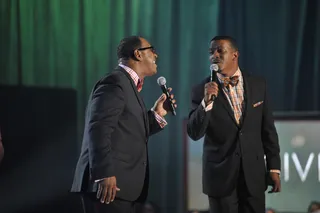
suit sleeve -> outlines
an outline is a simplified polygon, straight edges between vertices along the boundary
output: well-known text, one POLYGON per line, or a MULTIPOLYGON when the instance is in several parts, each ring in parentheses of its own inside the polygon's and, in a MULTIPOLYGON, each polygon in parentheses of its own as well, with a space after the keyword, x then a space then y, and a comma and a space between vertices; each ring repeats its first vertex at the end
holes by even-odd
MULTIPOLYGON (((263 109, 262 126, 262 139, 265 155, 266 155, 267 167, 268 170, 281 170, 280 150, 277 131, 276 130, 272 113, 268 99, 267 89, 265 85, 265 93, 263 109)), ((265 84, 266 86, 266 81, 265 84)))
POLYGON ((191 100, 191 110, 189 114, 189 117, 187 125, 187 132, 190 138, 194 140, 198 140, 204 136, 206 132, 209 122, 210 115, 212 110, 206 111, 204 107, 202 106, 201 102, 203 99, 203 86, 197 86, 199 87, 195 87, 192 91, 191 100))
POLYGON ((0 164, 2 160, 4 155, 4 150, 2 142, 1 131, 0 134, 0 164))
POLYGON ((88 115, 89 115, 88 133, 89 141, 89 152, 91 169, 92 179, 96 180, 109 177, 114 176, 114 168, 112 155, 111 150, 111 135, 115 128, 117 127, 119 118, 124 108, 125 104, 125 99, 124 94, 120 86, 110 83, 112 84, 102 84, 97 87, 93 93, 88 109, 89 109, 88 115))
MULTIPOLYGON (((156 119, 155 112, 151 110, 149 110, 148 113, 149 127, 150 131, 149 134, 150 136, 157 133, 163 129, 160 124, 158 120, 156 119)), ((163 124, 164 127, 167 124, 163 124)))

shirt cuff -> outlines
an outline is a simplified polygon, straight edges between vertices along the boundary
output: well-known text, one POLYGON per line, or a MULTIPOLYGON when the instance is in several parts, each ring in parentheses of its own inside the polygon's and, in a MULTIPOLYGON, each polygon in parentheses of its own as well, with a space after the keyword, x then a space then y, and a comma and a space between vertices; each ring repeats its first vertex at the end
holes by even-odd
POLYGON ((157 121, 161 128, 164 128, 167 124, 166 120, 155 112, 153 109, 150 110, 154 113, 156 121, 157 121))
POLYGON ((97 182, 99 182, 103 180, 107 178, 103 178, 101 179, 95 180, 95 184, 97 182))
POLYGON ((213 103, 212 101, 209 105, 208 103, 208 106, 205 106, 204 98, 201 103, 202 105, 205 110, 205 112, 206 112, 212 109, 213 105, 213 103))
POLYGON ((274 173, 278 173, 280 176, 281 171, 280 170, 272 169, 268 172, 274 173))

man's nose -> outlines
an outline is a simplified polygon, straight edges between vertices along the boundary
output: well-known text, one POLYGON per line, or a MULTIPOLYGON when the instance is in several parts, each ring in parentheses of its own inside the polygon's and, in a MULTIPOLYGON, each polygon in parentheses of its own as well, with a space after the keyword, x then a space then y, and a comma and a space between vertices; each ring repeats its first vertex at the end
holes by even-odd
POLYGON ((220 55, 217 50, 215 52, 214 50, 213 57, 215 59, 219 58, 220 55))

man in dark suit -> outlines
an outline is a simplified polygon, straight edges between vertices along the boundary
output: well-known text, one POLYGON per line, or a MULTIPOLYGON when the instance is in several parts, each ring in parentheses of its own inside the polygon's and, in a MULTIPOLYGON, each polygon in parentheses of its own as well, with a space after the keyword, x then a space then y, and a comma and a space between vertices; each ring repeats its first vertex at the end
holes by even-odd
MULTIPOLYGON (((92 91, 88 103, 81 154, 77 164, 71 192, 83 192, 83 200, 87 211, 98 213, 122 213, 137 212, 141 207, 147 196, 148 188, 148 152, 147 147, 149 136, 158 132, 167 124, 164 118, 169 109, 165 94, 160 96, 151 110, 147 110, 140 93, 145 77, 154 75, 157 71, 156 59, 158 57, 153 46, 145 39, 137 36, 132 36, 123 39, 118 46, 118 52, 119 66, 112 72, 104 77, 96 83, 92 91)), ((174 103, 173 95, 171 95, 172 102, 174 103)))
POLYGON ((210 213, 261 213, 265 211, 265 200, 266 180, 270 178, 273 182, 272 192, 280 192, 280 160, 278 138, 267 96, 266 84, 264 79, 250 75, 241 71, 238 65, 239 52, 235 40, 228 36, 217 36, 211 40, 209 49, 210 63, 218 65, 219 69, 218 73, 213 73, 213 81, 207 78, 192 90, 192 109, 190 113, 187 128, 188 135, 194 140, 198 140, 204 136, 203 157, 203 192, 209 196, 210 213), (267 169, 265 165, 264 154, 266 155, 267 169))

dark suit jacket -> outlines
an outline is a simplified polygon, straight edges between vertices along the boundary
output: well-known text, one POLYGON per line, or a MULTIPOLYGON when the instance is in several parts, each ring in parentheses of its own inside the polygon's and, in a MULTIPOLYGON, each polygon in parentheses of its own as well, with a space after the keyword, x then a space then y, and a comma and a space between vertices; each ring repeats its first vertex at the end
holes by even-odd
POLYGON ((77 164, 71 192, 96 192, 97 188, 95 181, 107 177, 116 176, 117 185, 120 189, 116 196, 119 198, 131 201, 136 200, 142 192, 143 186, 148 185, 148 157, 147 144, 149 136, 161 130, 161 129, 154 116, 153 112, 146 110, 145 105, 137 90, 136 86, 128 73, 119 66, 114 71, 97 82, 92 91, 88 102, 82 146, 81 154, 77 164))
MULTIPOLYGON (((236 122, 232 109, 219 82, 219 92, 218 96, 215 100, 212 110, 206 112, 200 103, 204 97, 204 87, 205 83, 209 82, 209 77, 194 88, 192 92, 192 109, 190 113, 187 128, 188 135, 195 141, 205 136, 203 150, 203 192, 209 196, 218 197, 228 195, 233 190, 237 183, 240 165, 241 162, 245 178, 250 193, 260 195, 266 190, 266 179, 265 181, 266 171, 264 156, 266 154, 267 164, 267 169, 280 169, 280 162, 278 136, 275 128, 271 108, 270 110, 266 89, 266 83, 264 79, 259 77, 255 77, 242 72, 244 83, 245 108, 243 114, 243 118, 239 126, 236 122), (263 103, 255 107, 252 105, 263 100, 263 103)), ((215 75, 215 80, 217 83, 217 76, 215 75)))
POLYGON ((0 131, 0 164, 2 160, 4 155, 4 150, 2 142, 2 138, 1 133, 0 131))

